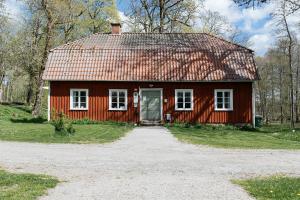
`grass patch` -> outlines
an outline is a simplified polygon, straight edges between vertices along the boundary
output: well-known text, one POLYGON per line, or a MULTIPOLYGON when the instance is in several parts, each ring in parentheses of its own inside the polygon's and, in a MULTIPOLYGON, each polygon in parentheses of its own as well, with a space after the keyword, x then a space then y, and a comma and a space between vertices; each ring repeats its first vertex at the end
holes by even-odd
POLYGON ((29 142, 54 143, 105 143, 112 142, 124 136, 129 131, 134 127, 130 124, 124 123, 119 123, 107 122, 90 124, 86 123, 79 123, 73 125, 76 131, 75 135, 70 135, 66 136, 57 134, 54 133, 54 127, 48 123, 42 118, 33 119, 29 110, 25 106, 11 105, 0 105, 0 140, 12 141, 29 142))
POLYGON ((44 195, 48 189, 53 188, 60 182, 56 179, 52 177, 43 175, 23 174, 18 174, 10 173, 0 169, 0 199, 3 200, 32 200, 36 199, 40 196, 44 195))
POLYGON ((300 198, 300 178, 296 178, 281 176, 272 176, 270 177, 263 177, 244 180, 233 180, 232 182, 241 186, 252 196, 259 200, 299 200, 300 198))
POLYGON ((259 129, 242 129, 232 126, 223 126, 201 125, 194 126, 178 125, 168 127, 173 135, 179 139, 179 140, 195 144, 200 144, 223 148, 235 148, 258 149, 300 149, 300 128, 296 129, 295 132, 291 131, 287 125, 274 124, 272 125, 265 126, 259 129))

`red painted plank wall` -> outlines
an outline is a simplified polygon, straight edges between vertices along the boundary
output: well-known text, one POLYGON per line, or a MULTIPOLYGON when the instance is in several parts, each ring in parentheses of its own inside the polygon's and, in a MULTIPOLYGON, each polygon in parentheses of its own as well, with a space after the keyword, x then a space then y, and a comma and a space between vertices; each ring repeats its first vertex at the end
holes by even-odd
POLYGON ((216 123, 252 123, 252 82, 234 82, 230 83, 212 82, 201 82, 197 83, 185 82, 180 83, 174 82, 68 82, 54 81, 50 83, 51 91, 51 96, 50 100, 51 110, 55 109, 58 112, 62 111, 68 116, 73 119, 79 119, 88 118, 92 120, 102 121, 106 120, 130 122, 139 122, 139 107, 135 110, 133 103, 133 91, 142 88, 150 88, 150 84, 154 88, 163 88, 163 99, 168 99, 167 103, 163 102, 163 114, 165 119, 165 114, 170 113, 172 116, 172 120, 183 122, 216 123), (89 89, 89 107, 87 111, 70 111, 70 88, 83 89, 89 89), (128 107, 127 111, 108 111, 109 105, 109 89, 128 89, 128 107), (233 111, 214 111, 214 89, 233 89, 233 111), (182 88, 193 89, 194 97, 194 107, 193 111, 175 111, 175 89, 184 89, 182 88))

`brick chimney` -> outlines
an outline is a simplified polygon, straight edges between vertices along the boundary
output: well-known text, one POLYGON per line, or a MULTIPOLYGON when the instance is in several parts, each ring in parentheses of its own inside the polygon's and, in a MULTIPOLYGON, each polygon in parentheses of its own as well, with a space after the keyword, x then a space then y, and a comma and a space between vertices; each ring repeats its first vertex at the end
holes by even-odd
POLYGON ((111 23, 111 33, 114 34, 121 34, 121 24, 119 23, 111 23))

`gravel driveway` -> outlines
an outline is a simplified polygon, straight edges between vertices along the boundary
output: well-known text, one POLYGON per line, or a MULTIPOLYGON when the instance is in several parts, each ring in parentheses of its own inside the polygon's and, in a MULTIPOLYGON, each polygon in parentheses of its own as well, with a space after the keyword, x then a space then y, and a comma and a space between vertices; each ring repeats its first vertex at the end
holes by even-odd
POLYGON ((243 177, 281 173, 285 173, 293 175, 300 175, 300 151, 268 150, 230 150, 191 145, 178 142, 164 127, 141 127, 133 130, 129 135, 114 143, 102 145, 40 144, 9 142, 0 142, 0 166, 13 171, 48 174, 55 176, 64 181, 55 188, 49 191, 49 195, 40 199, 64 200, 89 199, 103 199, 107 200, 122 199, 136 200, 147 199, 170 199, 174 200, 189 199, 217 199, 236 200, 251 199, 242 189, 235 185, 231 184, 230 179, 243 177))

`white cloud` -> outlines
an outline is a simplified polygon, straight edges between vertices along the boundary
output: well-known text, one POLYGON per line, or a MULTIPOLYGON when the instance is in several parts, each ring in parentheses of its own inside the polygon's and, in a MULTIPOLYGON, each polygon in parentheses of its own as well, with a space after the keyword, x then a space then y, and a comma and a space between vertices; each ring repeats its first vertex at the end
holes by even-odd
POLYGON ((236 22, 240 20, 242 18, 240 9, 238 7, 232 0, 223 0, 219 1, 213 0, 205 0, 204 5, 205 8, 209 10, 218 12, 222 15, 226 17, 227 17, 230 22, 236 22))
POLYGON ((269 48, 271 47, 274 42, 274 37, 269 33, 264 33, 262 34, 256 34, 251 37, 250 38, 250 43, 253 43, 252 48, 258 56, 259 55, 264 55, 269 48))
POLYGON ((5 3, 5 7, 9 17, 10 18, 15 21, 17 21, 22 15, 22 10, 21 8, 23 4, 21 1, 15 0, 6 0, 5 3))
POLYGON ((129 18, 123 13, 125 12, 119 11, 119 14, 122 25, 122 31, 125 32, 131 31, 130 30, 130 28, 128 24, 129 20, 129 18))
MULTIPOLYGON (((239 8, 232 0, 218 0, 220 1, 212 0, 205 0, 204 5, 206 9, 218 12, 222 15, 226 17, 230 23, 235 24, 240 30, 246 34, 250 35, 250 42, 253 44, 252 47, 258 55, 262 55, 271 47, 274 42, 276 38, 274 32, 278 27, 274 20, 271 19, 270 15, 276 8, 279 4, 273 3, 276 1, 270 1, 272 2, 264 5, 264 6, 253 9, 254 8, 243 9, 239 8)), ((292 31, 297 34, 298 38, 300 39, 299 25, 300 21, 299 13, 288 17, 288 22, 291 27, 292 31)))

